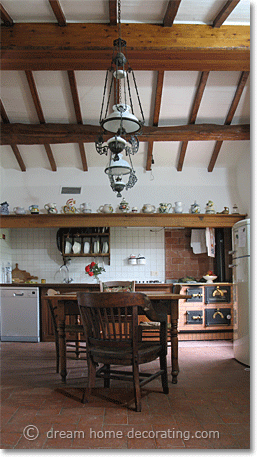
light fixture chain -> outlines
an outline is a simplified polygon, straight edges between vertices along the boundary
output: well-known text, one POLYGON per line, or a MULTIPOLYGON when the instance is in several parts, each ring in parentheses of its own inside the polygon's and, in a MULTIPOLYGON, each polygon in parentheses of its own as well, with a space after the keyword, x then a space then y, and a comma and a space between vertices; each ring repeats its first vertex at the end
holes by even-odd
POLYGON ((131 70, 132 74, 135 87, 135 89, 137 96, 140 109, 142 117, 142 124, 146 123, 145 122, 145 120, 142 107, 140 99, 138 90, 135 77, 134 72, 131 68, 131 70))
POLYGON ((121 40, 121 0, 118 0, 118 25, 119 37, 121 40))
POLYGON ((103 94, 102 103, 100 115, 100 121, 98 122, 101 122, 103 118, 102 119, 104 105, 105 99, 106 88, 107 86, 108 76, 109 70, 107 70, 106 74, 104 87, 103 94))

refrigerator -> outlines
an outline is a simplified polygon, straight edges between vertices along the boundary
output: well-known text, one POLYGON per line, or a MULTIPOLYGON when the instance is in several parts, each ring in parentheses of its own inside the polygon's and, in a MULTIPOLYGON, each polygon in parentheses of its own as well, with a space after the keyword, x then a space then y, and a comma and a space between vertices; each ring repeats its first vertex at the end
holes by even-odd
POLYGON ((233 344, 234 358, 243 364, 250 366, 250 300, 251 293, 250 288, 250 219, 246 219, 238 222, 232 228, 232 265, 233 271, 233 344))

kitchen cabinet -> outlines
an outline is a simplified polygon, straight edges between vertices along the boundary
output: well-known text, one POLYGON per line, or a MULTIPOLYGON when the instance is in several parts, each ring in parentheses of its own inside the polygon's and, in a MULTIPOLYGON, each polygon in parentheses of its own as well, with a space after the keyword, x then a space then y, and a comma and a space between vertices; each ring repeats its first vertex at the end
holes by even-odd
POLYGON ((178 325, 179 335, 179 340, 216 340, 220 339, 229 340, 233 339, 233 289, 231 283, 215 283, 211 284, 182 284, 180 294, 191 294, 193 298, 179 300, 179 321, 178 325))

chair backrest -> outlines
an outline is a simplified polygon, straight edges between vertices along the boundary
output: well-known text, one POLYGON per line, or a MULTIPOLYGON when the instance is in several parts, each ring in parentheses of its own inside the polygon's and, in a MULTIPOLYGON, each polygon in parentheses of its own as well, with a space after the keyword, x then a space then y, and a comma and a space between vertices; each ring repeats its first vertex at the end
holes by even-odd
POLYGON ((130 292, 135 292, 135 281, 113 281, 101 282, 100 280, 100 291, 103 292, 127 292, 132 291, 130 292))
POLYGON ((121 292, 120 294, 114 293, 98 293, 94 292, 90 293, 82 292, 77 293, 78 304, 81 315, 88 348, 95 347, 101 348, 110 347, 113 349, 125 347, 137 348, 138 336, 138 306, 144 307, 146 304, 146 296, 141 293, 121 292))

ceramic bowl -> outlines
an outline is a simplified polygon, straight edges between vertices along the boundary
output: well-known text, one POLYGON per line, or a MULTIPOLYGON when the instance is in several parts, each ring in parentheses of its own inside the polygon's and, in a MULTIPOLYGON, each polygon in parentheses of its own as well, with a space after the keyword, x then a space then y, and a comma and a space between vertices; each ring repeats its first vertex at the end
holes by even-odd
POLYGON ((214 280, 217 279, 217 276, 210 276, 206 275, 208 276, 203 276, 203 277, 206 281, 208 283, 213 283, 214 280))

